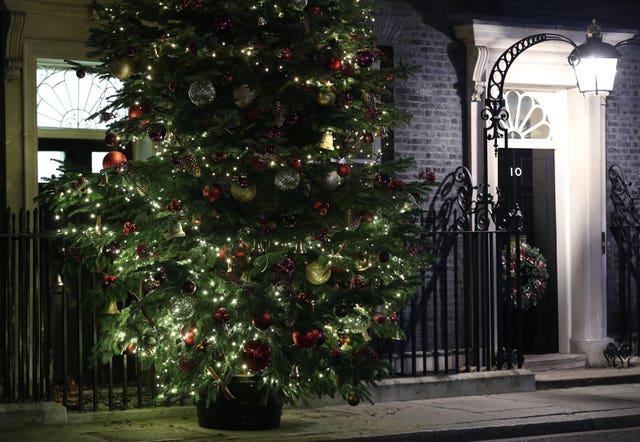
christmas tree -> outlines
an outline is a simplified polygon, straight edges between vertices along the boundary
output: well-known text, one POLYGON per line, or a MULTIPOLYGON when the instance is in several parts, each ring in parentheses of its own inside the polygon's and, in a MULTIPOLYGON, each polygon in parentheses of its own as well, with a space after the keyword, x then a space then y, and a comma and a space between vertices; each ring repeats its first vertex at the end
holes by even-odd
POLYGON ((94 23, 89 43, 100 66, 77 68, 120 79, 123 85, 108 107, 93 117, 111 121, 104 141, 111 147, 100 174, 84 173, 65 165, 61 176, 51 180, 39 199, 54 211, 68 264, 81 263, 83 268, 99 276, 100 284, 86 297, 97 310, 110 305, 114 314, 103 318, 96 354, 105 361, 114 354, 134 351, 146 366, 154 365, 162 397, 185 396, 209 403, 225 400, 233 376, 252 375, 282 403, 295 403, 308 396, 340 394, 354 405, 367 395, 367 387, 388 373, 386 362, 374 351, 370 342, 398 337, 397 313, 415 292, 428 259, 428 249, 420 229, 421 206, 430 183, 416 176, 410 160, 381 161, 373 146, 407 117, 392 106, 393 81, 407 73, 402 66, 382 68, 376 63, 386 55, 376 44, 370 26, 373 19, 373 2, 353 0, 118 0, 96 1, 89 7, 94 23), (154 145, 152 158, 128 162, 132 145, 148 137, 154 145))

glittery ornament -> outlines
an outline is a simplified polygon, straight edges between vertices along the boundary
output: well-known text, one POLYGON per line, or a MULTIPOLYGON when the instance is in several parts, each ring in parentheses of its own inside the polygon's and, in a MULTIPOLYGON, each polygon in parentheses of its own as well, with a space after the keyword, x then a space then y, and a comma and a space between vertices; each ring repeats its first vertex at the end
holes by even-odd
POLYGON ((298 171, 294 169, 285 169, 278 172, 275 177, 275 185, 279 190, 284 191, 292 190, 296 188, 300 182, 301 177, 298 171))
POLYGON ((193 314, 195 305, 195 298, 190 295, 175 295, 171 298, 170 307, 170 313, 172 317, 179 321, 185 320, 190 318, 193 314))
POLYGON ((143 338, 142 343, 142 347, 144 351, 144 352, 147 356, 151 356, 155 355, 157 349, 157 345, 156 347, 157 342, 155 338, 151 336, 145 335, 143 338))
POLYGON ((272 106, 272 112, 274 119, 274 121, 277 127, 282 127, 286 121, 286 117, 285 114, 284 109, 281 102, 279 101, 275 101, 272 106))
POLYGON ((252 103, 255 98, 255 93, 248 84, 242 84, 233 89, 233 98, 236 106, 242 109, 248 107, 252 103))
POLYGON ((323 284, 329 280, 331 276, 331 269, 322 264, 320 261, 312 261, 306 265, 305 270, 305 274, 306 278, 310 283, 315 285, 319 285, 323 284))
POLYGON ((195 177, 200 177, 201 173, 201 168, 198 163, 197 158, 192 153, 187 153, 182 159, 182 163, 184 166, 185 170, 195 177))
POLYGON ((197 106, 201 106, 206 105, 211 103, 215 100, 216 96, 216 91, 215 87, 210 81, 199 80, 192 83, 189 88, 188 93, 189 98, 193 104, 197 106))

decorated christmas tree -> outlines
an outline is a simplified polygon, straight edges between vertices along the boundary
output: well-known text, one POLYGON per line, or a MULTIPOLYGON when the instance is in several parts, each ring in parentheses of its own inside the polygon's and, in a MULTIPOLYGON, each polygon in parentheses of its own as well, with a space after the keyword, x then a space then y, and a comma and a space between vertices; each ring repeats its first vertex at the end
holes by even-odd
POLYGON ((386 52, 377 47, 371 29, 373 2, 353 0, 107 0, 94 2, 90 9, 94 21, 89 43, 100 66, 77 66, 79 77, 86 69, 121 80, 122 85, 109 106, 94 116, 111 122, 104 141, 111 149, 99 174, 83 173, 65 165, 61 176, 51 180, 39 199, 55 213, 67 263, 97 275, 100 283, 87 297, 94 309, 115 313, 101 319, 96 355, 106 361, 114 354, 135 353, 144 366, 155 366, 160 397, 190 397, 200 404, 223 404, 237 396, 233 380, 249 378, 276 404, 293 403, 310 396, 340 394, 353 405, 368 397, 367 387, 388 373, 387 361, 375 352, 372 342, 400 337, 397 312, 415 292, 428 259, 428 248, 420 230, 421 207, 429 185, 407 161, 380 161, 390 129, 406 119, 392 104, 393 82, 407 72, 401 67, 379 67, 386 52), (152 157, 130 161, 132 146, 149 138, 153 144, 152 157))

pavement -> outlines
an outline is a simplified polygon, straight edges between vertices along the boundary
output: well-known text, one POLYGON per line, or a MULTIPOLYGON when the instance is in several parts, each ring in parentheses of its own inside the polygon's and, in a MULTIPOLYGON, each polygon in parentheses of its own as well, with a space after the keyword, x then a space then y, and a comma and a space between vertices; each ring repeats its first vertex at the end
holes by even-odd
POLYGON ((194 407, 186 406, 106 412, 95 412, 69 415, 67 424, 46 425, 34 424, 0 430, 0 441, 124 442, 189 441, 258 441, 271 442, 302 441, 456 441, 513 440, 524 437, 554 435, 541 440, 561 440, 558 435, 574 435, 572 440, 584 440, 578 433, 586 432, 597 440, 607 430, 624 429, 626 440, 640 440, 640 367, 623 368, 590 369, 536 373, 536 391, 530 391, 410 400, 396 400, 355 406, 330 404, 303 408, 284 408, 280 428, 267 431, 226 431, 206 429, 198 426, 194 407))

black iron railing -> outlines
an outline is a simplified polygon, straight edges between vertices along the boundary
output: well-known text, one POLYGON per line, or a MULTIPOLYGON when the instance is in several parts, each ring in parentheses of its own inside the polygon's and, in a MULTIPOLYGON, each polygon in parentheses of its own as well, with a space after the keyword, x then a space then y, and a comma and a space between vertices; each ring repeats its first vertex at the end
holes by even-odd
MULTIPOLYGON (((109 410, 142 407, 153 402, 156 394, 153 370, 143 370, 135 353, 115 356, 106 364, 99 363, 91 352, 100 330, 101 318, 109 312, 96 311, 84 303, 83 294, 95 287, 97 276, 66 269, 59 261, 61 245, 45 224, 45 216, 37 210, 16 212, 3 211, 0 222, 0 297, 2 342, 0 346, 2 391, 0 402, 56 401, 70 410, 84 411, 109 410)), ((424 245, 434 249, 434 263, 424 275, 424 282, 417 295, 397 316, 406 339, 375 342, 378 353, 390 361, 395 376, 414 376, 491 370, 522 365, 517 309, 500 295, 504 284, 502 255, 514 242, 514 232, 506 229, 490 230, 489 217, 500 213, 499 206, 489 195, 471 187, 467 171, 460 168, 440 186, 425 222, 430 231, 424 245), (472 202, 470 191, 478 198, 472 202)))
POLYGON ((609 294, 608 311, 608 334, 616 339, 616 345, 608 346, 605 352, 605 358, 613 365, 623 361, 633 355, 638 355, 640 351, 640 298, 639 294, 640 284, 640 211, 637 206, 638 196, 638 182, 632 182, 628 181, 622 169, 616 165, 609 167, 608 176, 611 184, 610 197, 614 209, 609 218, 609 231, 614 239, 616 247, 610 257, 613 263, 613 272, 614 290, 609 294))
POLYGON ((45 216, 37 210, 13 213, 9 210, 3 211, 0 222, 0 297, 2 342, 0 346, 2 391, 0 397, 1 402, 55 401, 60 403, 70 410, 87 411, 105 409, 127 408, 133 405, 139 407, 151 402, 156 394, 152 371, 143 371, 135 354, 117 356, 106 364, 101 364, 92 356, 91 349, 96 340, 102 313, 90 310, 83 304, 83 295, 95 282, 93 275, 61 272, 55 258, 59 247, 54 236, 45 227, 45 216))

